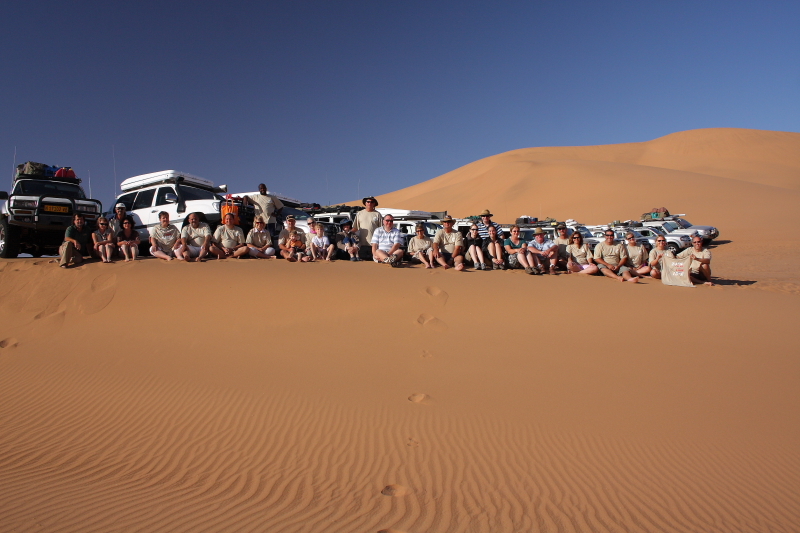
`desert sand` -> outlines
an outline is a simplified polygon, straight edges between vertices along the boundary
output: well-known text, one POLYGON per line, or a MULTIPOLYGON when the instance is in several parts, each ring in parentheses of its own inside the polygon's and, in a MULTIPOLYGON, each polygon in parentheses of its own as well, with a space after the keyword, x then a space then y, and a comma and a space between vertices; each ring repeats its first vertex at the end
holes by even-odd
POLYGON ((0 531, 90 531, 573 532, 794 532, 800 530, 800 372, 798 242, 794 225, 800 206, 800 134, 725 129, 682 132, 648 142, 624 145, 521 149, 481 160, 414 187, 378 197, 382 206, 442 210, 462 217, 490 207, 501 223, 526 214, 597 223, 632 217, 661 204, 697 223, 718 225, 722 233, 713 250, 717 287, 675 288, 652 281, 636 285, 580 276, 528 276, 521 272, 455 272, 348 262, 293 264, 280 260, 230 260, 191 264, 146 259, 135 263, 91 264, 64 271, 45 259, 0 260, 0 531))

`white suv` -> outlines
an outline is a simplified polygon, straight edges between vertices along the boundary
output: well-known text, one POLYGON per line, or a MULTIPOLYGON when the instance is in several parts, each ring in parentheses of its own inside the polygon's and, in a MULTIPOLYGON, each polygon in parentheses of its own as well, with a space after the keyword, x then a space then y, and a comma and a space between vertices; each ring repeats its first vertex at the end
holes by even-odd
POLYGON ((135 228, 144 242, 148 239, 150 228, 159 224, 158 213, 162 211, 169 213, 171 223, 180 228, 186 224, 186 217, 191 213, 198 211, 213 230, 220 222, 220 208, 223 198, 217 194, 227 191, 227 186, 215 187, 212 181, 173 170, 167 170, 128 178, 121 183, 122 194, 117 197, 116 203, 123 203, 134 220, 135 228))

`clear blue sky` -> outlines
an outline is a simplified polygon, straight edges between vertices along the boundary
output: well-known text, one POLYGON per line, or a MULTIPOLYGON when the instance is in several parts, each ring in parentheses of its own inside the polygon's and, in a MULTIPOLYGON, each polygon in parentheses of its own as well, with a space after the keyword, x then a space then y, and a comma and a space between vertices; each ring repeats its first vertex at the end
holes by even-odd
POLYGON ((113 194, 112 144, 115 148, 117 179, 173 167, 230 185, 232 191, 252 190, 263 180, 273 191, 320 203, 348 201, 365 194, 380 194, 422 182, 475 160, 512 149, 535 146, 606 144, 647 140, 677 131, 708 127, 736 127, 800 132, 800 2, 597 2, 342 1, 240 2, 48 2, 32 0, 3 3, 0 159, 8 170, 0 188, 7 190, 16 146, 18 159, 73 166, 84 179, 91 170, 93 194, 108 206, 113 194))

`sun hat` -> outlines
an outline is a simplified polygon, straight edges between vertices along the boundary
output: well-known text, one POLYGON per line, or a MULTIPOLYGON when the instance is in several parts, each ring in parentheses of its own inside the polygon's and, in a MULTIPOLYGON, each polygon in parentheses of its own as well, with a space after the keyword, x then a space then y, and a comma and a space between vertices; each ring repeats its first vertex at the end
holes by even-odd
POLYGON ((340 222, 340 224, 341 227, 347 226, 351 226, 352 228, 352 222, 348 219, 346 219, 340 222))
POLYGON ((120 202, 115 205, 115 208, 126 208, 126 206, 125 204, 120 202))
POLYGON ((295 216, 293 215, 287 215, 285 218, 285 220, 295 220, 295 216))
POLYGON ((566 229, 566 225, 562 223, 559 223, 556 227, 557 230, 564 229, 566 229))
POLYGON ((487 209, 486 209, 481 212, 480 217, 488 216, 486 217, 491 217, 494 215, 487 209))
POLYGON ((366 205, 366 201, 369 200, 373 200, 375 204, 376 208, 379 205, 377 199, 373 196, 367 196, 369 197, 364 197, 362 200, 362 205, 366 205))
POLYGON ((455 220, 452 216, 448 215, 445 215, 441 220, 441 222, 455 222, 455 220))
POLYGON ((546 232, 543 231, 542 228, 538 227, 534 229, 533 235, 546 235, 546 232))

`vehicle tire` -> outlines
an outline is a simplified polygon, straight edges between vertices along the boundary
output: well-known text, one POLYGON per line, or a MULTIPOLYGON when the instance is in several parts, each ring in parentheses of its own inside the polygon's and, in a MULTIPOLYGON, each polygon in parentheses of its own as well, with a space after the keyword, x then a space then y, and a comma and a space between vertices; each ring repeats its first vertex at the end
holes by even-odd
POLYGON ((43 253, 40 248, 37 248, 30 251, 30 255, 35 258, 39 258, 42 257, 43 253))
POLYGON ((19 236, 18 228, 8 224, 8 219, 4 218, 0 220, 0 258, 14 258, 18 256, 20 251, 19 236))
POLYGON ((139 257, 146 257, 151 255, 150 252, 150 245, 149 241, 146 243, 140 243, 138 247, 138 253, 139 257))
POLYGON ((676 243, 668 242, 667 246, 667 250, 671 251, 676 257, 679 252, 680 252, 680 248, 679 247, 676 243))

